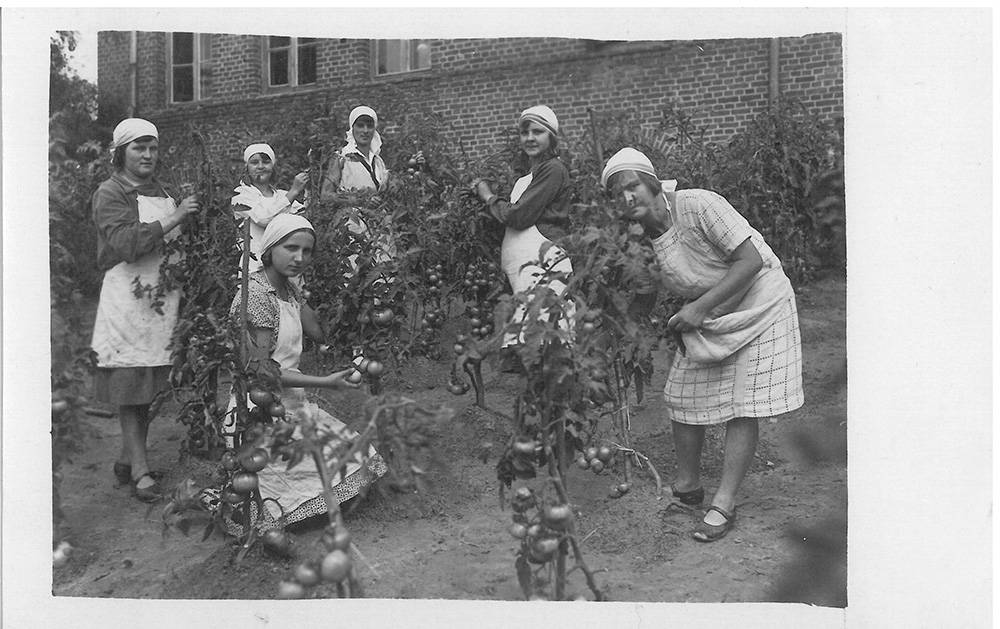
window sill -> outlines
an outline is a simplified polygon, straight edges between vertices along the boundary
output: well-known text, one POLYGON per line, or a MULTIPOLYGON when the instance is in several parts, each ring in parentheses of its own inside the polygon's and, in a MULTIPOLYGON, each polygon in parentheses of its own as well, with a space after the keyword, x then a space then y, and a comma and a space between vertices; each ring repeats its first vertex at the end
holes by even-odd
POLYGON ((387 74, 371 74, 371 81, 391 83, 392 82, 404 82, 410 80, 422 79, 433 75, 433 67, 403 72, 399 72, 387 74))

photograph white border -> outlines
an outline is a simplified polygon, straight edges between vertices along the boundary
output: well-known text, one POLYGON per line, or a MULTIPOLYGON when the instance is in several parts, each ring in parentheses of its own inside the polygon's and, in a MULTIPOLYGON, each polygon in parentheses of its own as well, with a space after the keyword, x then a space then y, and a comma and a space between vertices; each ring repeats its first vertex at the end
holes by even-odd
POLYGON ((662 626, 707 627, 735 621, 742 627, 842 627, 987 626, 992 583, 991 393, 992 313, 992 125, 995 109, 990 25, 997 18, 987 9, 663 9, 659 8, 423 9, 275 9, 233 7, 225 9, 4 9, 2 22, 3 104, 3 619, 6 626, 183 626, 292 626, 331 621, 354 627, 505 627, 544 622, 545 626, 662 626), (370 600, 306 601, 145 601, 51 597, 51 518, 46 207, 48 38, 54 30, 184 30, 331 37, 444 37, 563 36, 605 39, 691 39, 794 36, 818 32, 844 33, 848 232, 849 470, 849 607, 844 610, 785 604, 550 603, 370 600))

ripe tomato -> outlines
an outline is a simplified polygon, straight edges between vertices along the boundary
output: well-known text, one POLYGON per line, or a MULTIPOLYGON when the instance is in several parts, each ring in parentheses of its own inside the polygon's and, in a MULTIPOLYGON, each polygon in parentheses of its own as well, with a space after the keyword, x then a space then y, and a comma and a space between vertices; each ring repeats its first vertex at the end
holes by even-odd
POLYGON ((253 472, 239 472, 232 478, 232 486, 234 491, 244 496, 257 489, 259 485, 258 475, 253 472))
POLYGON ((358 384, 362 382, 363 378, 363 374, 359 371, 356 368, 353 372, 346 377, 347 381, 353 384, 358 384))
POLYGON ((584 455, 588 460, 592 460, 598 458, 598 448, 591 446, 584 451, 584 455))
POLYGON ((372 320, 376 325, 385 326, 392 322, 395 316, 391 308, 384 308, 375 312, 372 316, 372 320))
POLYGON ((275 554, 282 556, 288 555, 291 549, 291 539, 285 531, 278 529, 270 529, 263 534, 262 539, 265 549, 275 554))
POLYGON ((453 349, 456 355, 460 355, 464 353, 465 349, 464 345, 461 343, 456 343, 453 345, 453 349))
POLYGON ((478 318, 474 317, 470 319, 470 324, 473 328, 477 328, 481 326, 482 322, 480 318, 478 318))
POLYGON ((346 528, 329 525, 326 528, 322 537, 322 542, 328 551, 337 550, 347 551, 351 543, 351 534, 346 528))
POLYGON ((251 387, 249 394, 250 401, 256 406, 267 407, 274 401, 271 393, 259 387, 251 387))
POLYGON ((371 360, 367 366, 367 373, 372 376, 377 377, 384 373, 384 365, 379 361, 375 360, 371 360))
POLYGON ((236 492, 231 486, 228 486, 223 489, 220 496, 223 501, 231 505, 238 505, 245 501, 246 497, 236 492))
POLYGON ((270 456, 265 448, 256 448, 248 452, 243 453, 239 458, 239 462, 243 469, 248 472, 257 472, 263 469, 268 464, 270 456))
POLYGON ((449 383, 448 387, 448 391, 452 394, 458 396, 462 395, 467 392, 463 385, 459 383, 449 383))
POLYGON ((616 487, 620 494, 624 495, 630 491, 630 483, 624 482, 616 487))
POLYGON ((559 539, 550 537, 538 539, 533 543, 531 549, 540 558, 547 559, 554 555, 558 548, 559 544, 559 539))
POLYGON ((320 582, 320 575, 314 566, 307 562, 305 562, 298 565, 295 570, 294 575, 297 582, 304 586, 313 586, 320 582))
POLYGON ((268 408, 268 412, 271 417, 278 418, 282 418, 286 415, 286 410, 283 404, 279 402, 276 402, 271 404, 268 408))
POLYGON ((577 467, 581 469, 585 470, 589 468, 589 462, 585 457, 581 455, 581 456, 577 457, 576 462, 577 467))
POLYGON ((511 535, 516 539, 523 539, 527 534, 527 528, 524 524, 515 522, 510 526, 508 530, 511 535))
POLYGON ((320 569, 321 575, 324 580, 332 582, 340 582, 349 575, 351 567, 351 558, 343 551, 338 549, 330 552, 323 558, 320 569))
POLYGON ((432 284, 436 284, 438 283, 440 278, 439 278, 437 274, 433 273, 431 273, 428 277, 428 281, 432 284))
POLYGON ((600 460, 595 458, 590 460, 590 469, 596 474, 600 474, 605 468, 605 464, 600 460))
POLYGON ((542 528, 540 524, 536 523, 527 527, 526 532, 527 537, 534 539, 539 538, 542 532, 542 528))
POLYGON ((569 525, 573 518, 572 508, 567 504, 557 504, 555 505, 547 505, 543 511, 543 520, 546 525, 555 530, 563 530, 569 525))
POLYGON ((300 599, 305 597, 305 590, 302 584, 292 581, 283 581, 279 584, 278 597, 280 599, 300 599))
POLYGON ((612 459, 614 452, 610 447, 606 446, 602 446, 598 448, 597 457, 599 460, 606 464, 612 459))
POLYGON ((234 450, 228 450, 222 453, 220 463, 224 470, 229 471, 234 471, 240 466, 237 454, 234 450))

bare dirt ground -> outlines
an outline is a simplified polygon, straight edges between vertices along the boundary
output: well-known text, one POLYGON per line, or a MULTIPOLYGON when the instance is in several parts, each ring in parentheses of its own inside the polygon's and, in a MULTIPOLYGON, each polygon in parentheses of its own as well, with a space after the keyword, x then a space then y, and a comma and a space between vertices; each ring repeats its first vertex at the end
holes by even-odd
MULTIPOLYGON (((742 490, 738 525, 723 541, 700 545, 689 536, 700 514, 681 511, 656 498, 656 486, 651 474, 637 473, 632 491, 617 501, 606 497, 614 478, 572 468, 568 484, 586 560, 610 600, 664 602, 800 601, 835 606, 846 605, 846 393, 845 284, 842 278, 825 278, 801 290, 798 298, 805 364, 806 407, 761 425, 761 444, 742 490)), ((448 362, 413 360, 388 385, 426 402, 451 404, 457 414, 437 447, 441 464, 430 471, 428 487, 419 494, 374 493, 348 515, 347 522, 366 561, 358 564, 368 598, 523 599, 514 571, 515 541, 506 532, 511 512, 499 507, 495 449, 485 464, 476 456, 475 447, 484 440, 502 444, 510 433, 504 421, 473 406, 472 394, 457 398, 446 392, 448 362)), ((151 509, 130 497, 128 487, 115 487, 111 467, 120 444, 117 419, 90 418, 85 450, 65 466, 61 492, 65 517, 63 532, 76 548, 70 563, 53 571, 53 592, 56 596, 191 599, 273 599, 279 581, 318 544, 323 523, 308 523, 293 529, 296 550, 290 559, 277 559, 256 551, 236 565, 231 540, 218 532, 205 541, 174 532, 164 537, 159 508, 151 509)), ((633 446, 649 456, 667 484, 674 468, 672 440, 657 391, 662 385, 668 353, 658 352, 652 389, 632 413, 633 446)), ((167 487, 188 477, 207 477, 214 463, 177 456, 183 427, 167 413, 152 424, 150 441, 152 467, 165 471, 167 487)), ((487 406, 509 414, 517 380, 486 368, 487 406)), ((703 479, 710 493, 720 476, 722 430, 712 429, 706 441, 703 479)), ((359 421, 363 393, 328 394, 323 405, 350 424, 359 421)), ((569 592, 586 593, 581 573, 572 573, 569 592)))

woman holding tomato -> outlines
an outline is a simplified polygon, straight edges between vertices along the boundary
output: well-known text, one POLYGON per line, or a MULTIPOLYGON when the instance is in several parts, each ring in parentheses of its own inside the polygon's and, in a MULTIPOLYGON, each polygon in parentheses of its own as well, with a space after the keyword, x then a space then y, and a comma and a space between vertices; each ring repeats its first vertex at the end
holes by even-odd
MULTIPOLYGON (((334 448, 338 442, 358 436, 345 425, 306 399, 304 387, 336 389, 357 388, 358 384, 348 379, 353 368, 320 376, 304 374, 299 370, 303 336, 301 294, 293 280, 310 264, 315 243, 315 232, 306 218, 293 214, 279 214, 270 221, 260 240, 262 269, 250 275, 247 312, 249 341, 252 357, 276 361, 281 369, 281 404, 286 418, 295 422, 295 418, 309 417, 319 433, 334 436, 327 448, 334 448)), ((327 511, 319 474, 307 461, 287 470, 287 463, 273 460, 257 473, 261 497, 277 500, 285 512, 285 523, 292 523, 327 511)), ((343 502, 357 495, 386 471, 385 462, 372 446, 364 457, 360 452, 332 480, 332 490, 339 501, 343 502)), ((270 528, 281 515, 281 510, 271 501, 266 501, 265 528, 270 528)), ((231 314, 238 317, 242 299, 238 294, 232 303, 231 314)), ((242 532, 240 525, 231 521, 226 524, 235 535, 242 532)), ((235 398, 230 399, 229 411, 236 407, 235 398)), ((274 405, 264 411, 274 412, 274 405)))
POLYGON ((804 404, 800 337, 794 292, 781 264, 763 238, 722 196, 707 190, 674 190, 674 181, 659 181, 649 159, 634 148, 623 148, 608 161, 600 181, 625 203, 624 218, 639 223, 651 241, 661 266, 664 286, 688 301, 666 324, 681 342, 672 362, 664 391, 667 413, 673 428, 678 474, 670 489, 677 500, 691 506, 701 505, 705 493, 700 482, 700 460, 706 425, 726 425, 722 478, 707 511, 692 536, 698 541, 709 542, 723 538, 736 523, 736 494, 752 461, 758 441, 758 420, 795 410, 804 404))
POLYGON ((98 364, 95 379, 96 400, 117 406, 122 433, 122 449, 113 469, 119 484, 131 484, 133 495, 141 501, 150 502, 160 499, 161 486, 149 469, 147 458, 147 440, 152 399, 167 388, 171 361, 169 345, 179 309, 180 293, 177 289, 166 293, 158 309, 148 295, 136 295, 133 287, 136 280, 148 285, 158 285, 160 267, 166 260, 164 246, 178 235, 187 216, 199 210, 197 196, 189 196, 178 204, 167 194, 155 175, 158 163, 158 131, 151 122, 131 117, 118 124, 113 133, 112 176, 99 186, 92 199, 93 217, 97 225, 98 243, 98 265, 105 273, 91 342, 98 364))
MULTIPOLYGON (((515 294, 532 290, 545 270, 566 274, 572 273, 572 265, 564 251, 551 243, 565 234, 571 191, 570 173, 557 155, 559 125, 557 117, 549 107, 540 105, 523 110, 518 121, 520 143, 530 165, 530 171, 516 181, 507 200, 499 198, 485 181, 474 182, 474 189, 492 216, 506 227, 501 249, 501 265, 515 294)), ((510 350, 523 339, 520 334, 508 333, 503 340, 504 363, 510 368, 518 362, 510 350)), ((558 295, 565 291, 567 285, 556 277, 547 281, 547 286, 558 295)), ((524 321, 527 309, 522 303, 515 311, 511 321, 524 321)))

